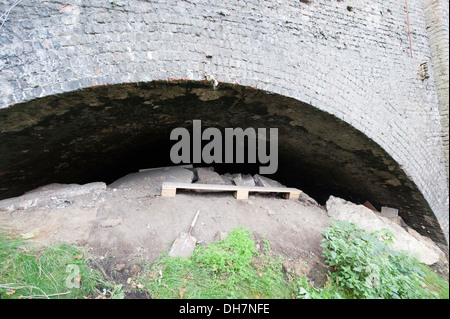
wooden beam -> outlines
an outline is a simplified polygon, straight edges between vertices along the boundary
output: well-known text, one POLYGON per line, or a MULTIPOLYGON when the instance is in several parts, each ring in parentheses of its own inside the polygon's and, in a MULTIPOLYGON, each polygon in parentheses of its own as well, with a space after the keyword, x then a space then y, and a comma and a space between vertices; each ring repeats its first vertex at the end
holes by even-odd
POLYGON ((237 199, 248 199, 248 197, 249 191, 247 190, 238 190, 234 192, 234 197, 237 199))
POLYGON ((176 188, 164 188, 163 186, 161 194, 162 197, 174 197, 176 194, 176 188))
POLYGON ((236 199, 247 199, 249 192, 253 192, 282 193, 286 199, 290 199, 297 200, 302 191, 295 188, 275 187, 263 187, 255 186, 251 187, 243 186, 230 185, 208 184, 185 183, 163 182, 161 196, 166 197, 172 197, 176 195, 176 189, 192 189, 199 190, 222 191, 233 191, 236 199))

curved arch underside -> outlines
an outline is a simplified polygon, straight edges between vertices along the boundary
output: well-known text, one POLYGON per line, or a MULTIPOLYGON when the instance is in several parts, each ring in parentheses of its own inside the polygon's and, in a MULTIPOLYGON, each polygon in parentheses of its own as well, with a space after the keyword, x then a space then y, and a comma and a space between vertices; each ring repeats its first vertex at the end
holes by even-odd
MULTIPOLYGON (((144 168, 172 165, 170 158, 170 149, 175 142, 169 139, 171 130, 178 127, 184 127, 191 131, 193 119, 202 120, 202 128, 213 127, 220 128, 278 128, 278 141, 279 163, 277 173, 271 177, 288 186, 299 188, 322 204, 332 194, 360 204, 368 199, 375 207, 388 206, 398 208, 400 216, 414 229, 440 243, 446 244, 445 237, 435 216, 421 193, 400 167, 380 146, 346 123, 329 114, 297 100, 248 87, 221 83, 215 91, 209 82, 179 81, 156 81, 145 83, 132 83, 93 87, 58 95, 50 96, 19 104, 0 110, 0 199, 17 196, 36 187, 51 183, 85 183, 93 181, 102 181, 109 183, 126 174, 144 168)), ((213 164, 214 168, 221 173, 258 173, 258 166, 249 164, 213 164)))

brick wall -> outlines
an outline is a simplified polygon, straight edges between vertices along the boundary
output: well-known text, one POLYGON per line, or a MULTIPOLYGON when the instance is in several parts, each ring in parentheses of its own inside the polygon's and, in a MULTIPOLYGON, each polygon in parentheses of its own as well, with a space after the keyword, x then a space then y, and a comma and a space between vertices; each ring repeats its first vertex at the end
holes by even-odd
MULTIPOLYGON (((0 32, 0 108, 42 97, 95 85, 177 78, 203 81, 206 73, 220 82, 237 83, 288 96, 310 104, 347 122, 376 142, 396 160, 421 191, 438 218, 448 238, 448 182, 443 148, 448 150, 448 82, 443 81, 441 50, 449 50, 439 46, 449 31, 440 27, 440 20, 434 23, 435 3, 440 4, 439 14, 448 20, 448 1, 408 1, 412 56, 410 49, 405 1, 320 0, 302 1, 295 0, 283 1, 198 1, 78 0, 41 2, 36 0, 24 0, 11 10, 0 32), (430 65, 428 78, 421 77, 420 71, 423 64, 430 65)), ((0 3, 0 12, 6 12, 14 1, 0 3)))
POLYGON ((448 15, 449 1, 427 0, 423 0, 426 20, 426 27, 428 31, 431 54, 431 60, 433 68, 435 85, 437 91, 439 110, 441 117, 442 135, 444 151, 446 161, 447 179, 449 172, 449 72, 448 68, 449 62, 449 42, 448 15))

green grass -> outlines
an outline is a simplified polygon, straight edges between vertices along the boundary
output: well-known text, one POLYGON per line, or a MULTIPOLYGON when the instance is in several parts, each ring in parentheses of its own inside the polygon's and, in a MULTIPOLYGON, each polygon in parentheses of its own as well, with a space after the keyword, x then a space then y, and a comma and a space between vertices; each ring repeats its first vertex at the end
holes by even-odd
POLYGON ((426 265, 416 262, 416 266, 419 267, 424 275, 423 281, 427 289, 435 293, 437 298, 442 299, 449 299, 449 283, 446 279, 432 271, 431 268, 426 265))
POLYGON ((283 271, 281 257, 272 255, 269 239, 264 240, 262 252, 256 249, 254 238, 250 230, 241 226, 232 230, 224 240, 213 242, 206 246, 198 246, 189 259, 173 258, 164 253, 153 265, 147 264, 141 274, 118 286, 104 279, 86 250, 63 244, 34 249, 24 239, 15 238, 0 232, 0 294, 3 299, 32 298, 68 299, 79 298, 124 298, 125 294, 139 290, 152 298, 183 299, 273 298, 278 299, 297 298, 322 299, 389 298, 449 299, 449 285, 447 280, 406 254, 392 251, 388 245, 395 239, 387 232, 368 234, 353 224, 335 221, 333 225, 324 230, 323 251, 325 259, 330 267, 327 283, 322 287, 313 287, 306 277, 299 278, 283 271))
POLYGON ((90 258, 87 252, 81 249, 65 244, 56 245, 38 249, 31 249, 25 240, 12 237, 2 233, 0 237, 0 295, 4 299, 31 298, 35 299, 47 298, 52 299, 93 297, 101 293, 98 287, 110 287, 103 280, 100 272, 90 267, 90 258))
POLYGON ((266 253, 262 254, 256 250, 253 236, 248 229, 240 227, 231 231, 225 240, 212 242, 209 246, 197 247, 192 256, 188 259, 170 257, 166 254, 161 256, 158 260, 140 280, 152 298, 218 299, 237 298, 291 298, 295 288, 286 281, 282 271, 280 259, 272 258, 269 254, 268 242, 266 241, 266 253))
POLYGON ((153 298, 196 298, 200 299, 229 298, 264 298, 347 299, 398 298, 409 299, 448 298, 449 285, 447 280, 436 274, 429 268, 403 252, 399 253, 391 250, 388 245, 394 240, 392 234, 385 232, 369 234, 359 229, 353 224, 342 222, 337 222, 324 231, 323 251, 327 262, 334 270, 329 272, 327 282, 324 287, 313 287, 306 277, 299 278, 282 272, 281 259, 271 256, 269 243, 266 239, 264 253, 257 252, 251 232, 242 226, 230 232, 225 240, 213 242, 207 246, 197 247, 190 259, 173 258, 165 254, 139 279, 143 284, 143 289, 153 298))

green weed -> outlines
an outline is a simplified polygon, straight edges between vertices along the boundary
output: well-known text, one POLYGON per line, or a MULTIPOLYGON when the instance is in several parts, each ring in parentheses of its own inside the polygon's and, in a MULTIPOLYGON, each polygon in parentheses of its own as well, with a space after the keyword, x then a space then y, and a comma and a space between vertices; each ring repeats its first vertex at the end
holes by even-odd
MULTIPOLYGON (((267 255, 259 253, 256 249, 254 239, 250 231, 242 226, 232 230, 225 240, 212 242, 209 246, 197 247, 190 259, 174 258, 164 255, 153 265, 148 273, 141 280, 151 296, 155 298, 195 298, 204 299, 249 298, 290 298, 293 292, 292 287, 285 281, 280 260, 272 258, 267 255)), ((266 241, 264 250, 268 251, 268 242, 266 241)))
POLYGON ((29 298, 46 298, 50 299, 69 298, 81 298, 89 296, 96 296, 99 292, 98 285, 105 285, 100 273, 89 266, 90 258, 86 251, 66 244, 62 244, 38 249, 33 249, 22 239, 9 236, 5 234, 0 234, 0 293, 2 298, 6 299, 29 298))
POLYGON ((370 234, 360 229, 354 224, 343 221, 335 221, 333 225, 323 231, 324 238, 322 243, 323 253, 327 263, 333 268, 328 285, 322 289, 317 289, 309 286, 305 280, 299 282, 298 297, 305 298, 363 298, 372 299, 376 298, 393 299, 413 299, 448 298, 449 285, 446 280, 432 272, 429 267, 420 263, 405 252, 395 252, 389 246, 394 240, 393 234, 385 230, 370 234))

